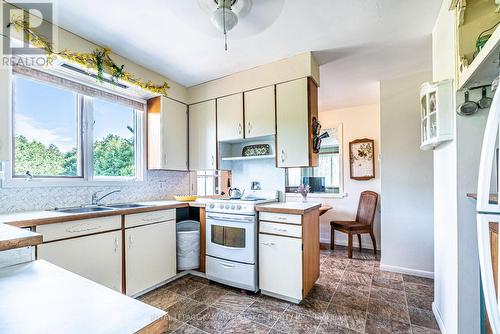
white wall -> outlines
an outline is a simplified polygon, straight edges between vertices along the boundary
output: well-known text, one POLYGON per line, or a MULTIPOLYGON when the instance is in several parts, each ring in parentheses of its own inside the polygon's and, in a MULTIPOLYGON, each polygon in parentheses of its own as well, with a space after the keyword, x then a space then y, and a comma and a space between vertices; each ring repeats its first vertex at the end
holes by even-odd
POLYGON ((382 172, 381 189, 383 196, 381 204, 382 236, 382 246, 381 269, 403 272, 425 276, 432 277, 434 269, 433 246, 433 187, 432 152, 425 152, 420 150, 420 107, 419 100, 420 84, 431 80, 431 72, 427 71, 381 82, 381 139, 382 145, 381 168, 382 172))
MULTIPOLYGON (((458 257, 457 194, 457 149, 456 142, 452 141, 439 146, 433 151, 434 163, 434 228, 435 240, 434 244, 435 258, 435 273, 434 278, 435 288, 433 310, 442 331, 446 333, 458 333, 458 257)), ((455 21, 454 14, 448 10, 447 5, 443 2, 433 33, 433 81, 436 81, 455 78, 455 21)))
MULTIPOLYGON (((322 243, 330 243, 330 221, 335 220, 353 220, 355 219, 360 193, 365 190, 371 190, 380 194, 380 165, 378 159, 380 148, 380 110, 378 104, 373 104, 348 108, 344 109, 332 110, 319 113, 319 119, 324 129, 334 127, 341 123, 343 126, 343 140, 342 138, 343 152, 342 162, 343 168, 344 192, 347 196, 343 198, 321 197, 315 197, 312 193, 307 197, 311 201, 330 205, 334 208, 320 218, 321 223, 320 228, 320 238, 322 243), (349 170, 349 142, 360 138, 367 138, 375 140, 375 179, 367 181, 359 181, 350 179, 349 170)), ((378 249, 380 249, 380 213, 377 209, 374 226, 378 249)), ((337 244, 347 245, 347 239, 345 234, 336 231, 335 239, 337 244)), ((372 248, 371 238, 367 235, 364 235, 362 240, 363 248, 372 248)), ((287 201, 294 201, 301 200, 300 197, 287 195, 287 201)), ((357 245, 357 237, 352 244, 357 245)))

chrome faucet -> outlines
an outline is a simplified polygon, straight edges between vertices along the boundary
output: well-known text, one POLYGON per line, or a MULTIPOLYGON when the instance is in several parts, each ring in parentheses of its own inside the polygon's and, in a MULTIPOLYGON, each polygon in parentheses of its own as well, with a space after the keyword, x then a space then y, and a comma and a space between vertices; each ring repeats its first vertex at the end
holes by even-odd
POLYGON ((114 190, 110 192, 109 192, 104 195, 100 197, 97 195, 103 191, 98 191, 92 194, 92 205, 100 205, 100 202, 105 198, 115 193, 121 192, 121 190, 114 190))

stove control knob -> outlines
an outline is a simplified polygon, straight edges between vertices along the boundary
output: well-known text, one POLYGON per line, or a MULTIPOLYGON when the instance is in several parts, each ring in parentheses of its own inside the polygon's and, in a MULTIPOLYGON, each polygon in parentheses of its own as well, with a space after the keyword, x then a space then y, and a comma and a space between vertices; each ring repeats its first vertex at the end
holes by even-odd
POLYGON ((231 205, 231 209, 234 210, 235 209, 235 205, 231 205))
POLYGON ((227 203, 225 206, 226 209, 229 209, 229 205, 227 203))
POLYGON ((237 205, 236 209, 239 210, 241 210, 242 206, 241 205, 237 205))
POLYGON ((222 205, 221 203, 219 206, 220 209, 223 209, 224 207, 223 203, 222 205))
POLYGON ((209 205, 210 208, 214 208, 215 207, 215 203, 214 205, 213 203, 209 205))

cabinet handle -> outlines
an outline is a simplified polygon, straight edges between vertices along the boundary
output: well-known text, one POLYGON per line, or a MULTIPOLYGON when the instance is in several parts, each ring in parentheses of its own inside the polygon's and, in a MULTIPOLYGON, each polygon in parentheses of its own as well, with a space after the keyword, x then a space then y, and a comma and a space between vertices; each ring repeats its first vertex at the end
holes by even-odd
POLYGON ((132 236, 133 235, 129 235, 129 241, 128 248, 130 249, 132 246, 132 241, 133 243, 132 236))
POLYGON ((211 158, 211 165, 213 168, 214 164, 214 155, 212 155, 211 158))
POLYGON ((119 246, 118 239, 119 238, 115 237, 114 250, 115 254, 117 251, 119 246))
POLYGON ((240 122, 238 125, 238 134, 241 135, 242 133, 242 125, 240 122))
POLYGON ((248 123, 248 132, 250 135, 252 128, 251 124, 249 121, 248 123))
POLYGON ((274 228, 274 230, 282 232, 286 232, 289 230, 282 228, 274 228))
POLYGON ((283 164, 285 161, 285 153, 283 149, 282 150, 281 155, 281 160, 283 164))
POLYGON ((145 222, 161 221, 165 218, 161 215, 154 215, 152 216, 147 216, 142 218, 141 220, 145 222))
POLYGON ((276 244, 273 242, 264 242, 260 244, 268 246, 273 246, 276 244))
POLYGON ((79 224, 79 225, 67 228, 66 231, 66 232, 71 233, 76 233, 90 231, 99 229, 102 227, 99 225, 91 225, 79 224))
POLYGON ((226 263, 220 262, 218 263, 224 267, 229 268, 234 268, 234 265, 224 264, 226 263))
POLYGON ((286 218, 288 217, 278 216, 275 218, 279 220, 285 221, 288 219, 286 218))

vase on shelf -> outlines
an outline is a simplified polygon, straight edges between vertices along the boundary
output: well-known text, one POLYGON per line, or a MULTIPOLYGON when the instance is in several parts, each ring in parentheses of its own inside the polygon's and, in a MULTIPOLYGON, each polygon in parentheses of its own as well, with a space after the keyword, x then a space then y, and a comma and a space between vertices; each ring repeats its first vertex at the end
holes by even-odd
POLYGON ((307 202, 307 196, 310 190, 310 186, 308 185, 301 184, 297 189, 297 193, 300 193, 302 197, 302 202, 305 203, 307 202))

